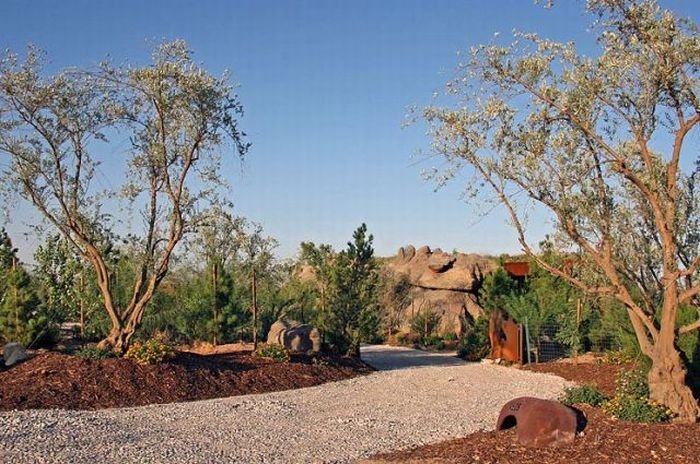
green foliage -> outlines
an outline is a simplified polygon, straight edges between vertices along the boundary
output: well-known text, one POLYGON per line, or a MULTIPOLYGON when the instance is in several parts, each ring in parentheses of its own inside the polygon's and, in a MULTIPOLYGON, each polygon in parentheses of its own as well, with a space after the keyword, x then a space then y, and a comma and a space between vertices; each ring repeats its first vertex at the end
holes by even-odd
POLYGON ((668 408, 652 401, 647 397, 637 397, 626 395, 617 395, 603 405, 603 410, 608 414, 621 420, 633 422, 650 423, 654 423, 665 422, 671 419, 672 413, 668 408))
POLYGON ((493 272, 487 275, 484 279, 483 284, 480 290, 480 302, 483 308, 489 312, 498 309, 504 309, 508 301, 512 296, 517 294, 519 289, 516 281, 512 279, 506 271, 501 266, 493 272))
POLYGON ((139 341, 133 342, 125 354, 123 358, 131 359, 140 364, 159 364, 173 358, 176 353, 174 348, 158 338, 154 337, 145 341, 139 341))
POLYGON ((638 357, 626 350, 613 350, 605 352, 602 361, 607 364, 620 365, 632 362, 638 357))
POLYGON ((489 355, 490 349, 490 342, 488 334, 488 320, 486 316, 482 316, 477 319, 472 327, 469 328, 461 340, 458 350, 458 356, 468 361, 477 362, 489 355))
POLYGON ((0 343, 19 342, 29 347, 51 346, 56 343, 58 334, 56 323, 46 313, 37 295, 31 277, 19 262, 17 255, 17 250, 12 247, 11 240, 3 228, 0 232, 0 343))
POLYGON ((35 275, 41 285, 41 290, 40 294, 44 305, 54 321, 58 323, 68 320, 79 320, 79 310, 81 298, 81 288, 79 278, 86 271, 71 245, 58 235, 48 237, 44 243, 39 246, 34 254, 34 259, 36 263, 35 275))
POLYGON ((410 328, 413 333, 418 334, 421 343, 428 344, 426 340, 435 335, 439 327, 442 318, 440 314, 434 311, 429 306, 418 311, 414 316, 409 319, 410 328))
POLYGON ((353 241, 348 243, 347 249, 337 254, 329 264, 328 306, 321 319, 321 325, 327 341, 336 352, 359 355, 360 342, 375 340, 378 336, 380 317, 378 302, 378 274, 372 245, 373 236, 367 233, 367 226, 363 223, 353 234, 353 241))
POLYGON ((586 404, 596 407, 600 406, 608 400, 596 387, 589 385, 584 385, 579 387, 567 388, 561 401, 561 402, 567 405, 586 404))
POLYGON ((649 388, 644 371, 640 369, 635 369, 622 372, 616 382, 616 389, 615 396, 603 405, 603 410, 608 414, 621 420, 636 422, 657 423, 669 420, 672 416, 672 412, 664 406, 649 399, 649 388))
POLYGON ((261 344, 257 346, 256 355, 260 357, 265 358, 271 359, 277 362, 288 362, 290 358, 289 352, 283 345, 277 344, 261 344))
POLYGON ((76 352, 75 351, 75 355, 80 357, 97 360, 111 358, 115 356, 113 350, 106 348, 99 348, 95 346, 86 346, 76 352))

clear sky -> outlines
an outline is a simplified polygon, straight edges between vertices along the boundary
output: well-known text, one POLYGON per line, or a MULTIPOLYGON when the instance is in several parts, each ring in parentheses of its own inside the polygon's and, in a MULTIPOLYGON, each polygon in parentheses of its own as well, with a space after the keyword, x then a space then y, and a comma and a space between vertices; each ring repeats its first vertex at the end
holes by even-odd
MULTIPOLYGON (((393 254, 398 247, 409 243, 484 253, 518 252, 519 248, 501 210, 481 219, 461 198, 458 183, 438 192, 419 175, 434 162, 412 156, 429 142, 420 126, 401 128, 408 106, 430 104, 433 92, 442 88, 458 61, 457 52, 493 39, 495 32, 508 36, 512 30, 535 31, 554 40, 575 40, 580 50, 589 55, 596 53, 592 36, 586 32, 592 18, 583 15, 582 0, 561 0, 549 11, 529 0, 261 1, 130 1, 45 1, 5 0, 0 3, 0 47, 22 52, 30 42, 47 51, 50 72, 68 66, 92 66, 109 54, 116 62, 145 63, 152 46, 164 39, 184 38, 207 69, 216 74, 228 68, 240 86, 239 93, 246 112, 241 124, 253 146, 244 164, 233 161, 224 170, 233 186, 236 212, 260 223, 280 242, 279 255, 292 256, 303 239, 343 247, 355 228, 364 221, 375 236, 375 249, 379 255, 393 254)), ((31 253, 33 239, 23 237, 21 223, 32 217, 26 204, 8 228, 25 261, 31 253)), ((700 18, 700 0, 670 0, 661 2, 686 17, 700 18)), ((544 232, 544 224, 533 227, 534 237, 544 232)), ((115 139, 115 151, 124 144, 115 139)))

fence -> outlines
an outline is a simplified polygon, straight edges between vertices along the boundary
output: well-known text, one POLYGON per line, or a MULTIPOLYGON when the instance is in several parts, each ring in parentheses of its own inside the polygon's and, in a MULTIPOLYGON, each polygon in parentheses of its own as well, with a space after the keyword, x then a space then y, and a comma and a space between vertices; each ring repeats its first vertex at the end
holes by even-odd
POLYGON ((613 332, 599 331, 591 331, 579 320, 572 324, 553 319, 538 323, 523 321, 525 329, 525 342, 523 362, 547 362, 566 357, 575 357, 586 352, 597 352, 615 351, 623 349, 623 343, 619 336, 613 332))

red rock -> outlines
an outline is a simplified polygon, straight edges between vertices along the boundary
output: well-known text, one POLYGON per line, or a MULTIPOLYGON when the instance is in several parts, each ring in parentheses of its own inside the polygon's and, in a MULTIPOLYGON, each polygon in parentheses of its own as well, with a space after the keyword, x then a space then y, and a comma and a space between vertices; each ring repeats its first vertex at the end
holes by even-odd
POLYGON ((532 447, 543 447, 552 445, 556 446, 571 443, 575 438, 577 426, 577 415, 573 409, 554 401, 528 397, 521 397, 510 401, 504 405, 499 415, 496 427, 497 430, 503 430, 516 426, 518 439, 521 444, 532 447))

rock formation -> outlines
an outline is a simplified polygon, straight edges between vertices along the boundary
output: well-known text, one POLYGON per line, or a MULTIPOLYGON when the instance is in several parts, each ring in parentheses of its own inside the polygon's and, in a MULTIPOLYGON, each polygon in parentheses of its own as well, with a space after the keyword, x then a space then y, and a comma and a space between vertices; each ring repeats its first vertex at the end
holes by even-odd
POLYGON ((440 333, 454 332, 459 336, 463 331, 463 318, 468 314, 473 318, 478 318, 484 311, 478 304, 477 294, 485 276, 497 268, 497 263, 490 259, 476 254, 446 253, 439 249, 431 250, 427 245, 416 249, 411 245, 399 249, 397 256, 387 263, 386 268, 394 274, 407 276, 412 287, 411 291, 412 303, 403 311, 404 329, 408 329, 411 318, 420 311, 430 310, 441 315, 440 333))
POLYGON ((319 352, 321 348, 321 338, 318 330, 310 325, 306 324, 301 324, 300 322, 281 319, 277 321, 271 326, 267 339, 267 344, 280 344, 284 346, 289 350, 293 352, 309 352, 307 351, 319 352))

